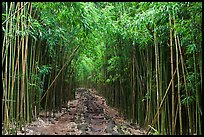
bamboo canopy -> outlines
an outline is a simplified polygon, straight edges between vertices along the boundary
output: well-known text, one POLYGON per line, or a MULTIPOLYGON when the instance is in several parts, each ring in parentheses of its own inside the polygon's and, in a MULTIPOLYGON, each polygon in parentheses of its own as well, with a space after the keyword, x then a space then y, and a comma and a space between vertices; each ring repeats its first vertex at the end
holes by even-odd
POLYGON ((32 121, 38 118, 41 111, 45 111, 48 118, 56 112, 61 112, 63 107, 70 100, 74 100, 76 87, 94 88, 107 99, 108 104, 118 109, 121 114, 134 125, 138 125, 148 131, 148 134, 183 135, 202 134, 201 120, 202 120, 201 98, 202 94, 202 2, 150 2, 131 2, 127 3, 123 2, 91 2, 89 3, 79 2, 2 2, 2 83, 3 87, 2 106, 2 134, 16 134, 17 130, 24 128, 32 121))

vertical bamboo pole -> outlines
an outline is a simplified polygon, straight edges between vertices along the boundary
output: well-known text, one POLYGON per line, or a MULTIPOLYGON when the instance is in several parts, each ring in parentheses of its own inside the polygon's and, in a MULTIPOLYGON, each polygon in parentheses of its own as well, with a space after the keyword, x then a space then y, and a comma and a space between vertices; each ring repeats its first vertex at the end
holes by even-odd
POLYGON ((170 43, 171 57, 171 69, 172 83, 172 120, 171 118, 172 122, 172 135, 176 134, 175 133, 174 128, 175 124, 174 122, 175 116, 175 114, 174 109, 175 111, 174 107, 175 103, 174 105, 174 81, 173 72, 174 68, 173 63, 173 53, 172 38, 172 27, 171 18, 171 14, 169 14, 169 18, 170 28, 170 43))
MULTIPOLYGON (((162 45, 161 44, 160 49, 158 52, 160 54, 158 58, 159 59, 158 62, 158 68, 159 72, 158 70, 159 80, 159 95, 160 93, 159 97, 159 101, 161 102, 163 95, 162 90, 163 92, 163 85, 162 87, 163 83, 163 76, 162 78, 163 74, 163 68, 165 64, 164 65, 163 59, 163 55, 164 49, 162 45)), ((163 109, 161 111, 161 125, 160 130, 161 128, 161 134, 165 134, 165 116, 166 118, 165 109, 165 104, 166 100, 165 100, 163 109)))
POLYGON ((135 53, 133 48, 133 55, 132 62, 133 60, 132 65, 132 77, 133 87, 132 91, 133 89, 133 93, 132 100, 133 100, 132 105, 133 103, 132 108, 132 112, 133 122, 135 119, 135 53))
POLYGON ((149 111, 150 109, 149 114, 149 118, 150 116, 149 121, 153 118, 153 116, 151 112, 153 112, 152 109, 153 109, 152 96, 152 73, 153 75, 152 68, 152 64, 153 62, 152 59, 153 61, 152 54, 153 51, 151 47, 150 52, 150 66, 149 71, 150 75, 149 80, 149 90, 150 94, 149 107, 149 111))
MULTIPOLYGON (((30 104, 31 104, 30 100, 29 96, 30 97, 29 93, 30 93, 28 89, 29 85, 29 80, 28 69, 26 69, 26 102, 27 104, 25 110, 27 110, 26 113, 27 116, 25 117, 27 118, 26 121, 29 122, 30 120, 30 107, 31 109, 30 104)), ((27 58, 28 50, 28 43, 29 45, 28 41, 29 42, 28 40, 29 36, 30 22, 28 19, 27 29, 26 42, 25 57, 26 66, 27 66, 26 68, 29 68, 30 66, 28 67, 27 58)), ((27 17, 29 18, 30 15, 31 17, 32 9, 32 5, 31 3, 27 5, 27 17)), ((30 58, 32 58, 32 55, 30 55, 30 58)))
MULTIPOLYGON (((5 66, 4 70, 5 72, 3 74, 3 80, 2 78, 3 84, 3 94, 4 104, 3 102, 4 108, 4 119, 3 117, 4 122, 5 132, 8 133, 9 133, 9 111, 8 113, 9 109, 9 89, 8 85, 9 81, 8 79, 9 77, 8 66, 9 68, 8 61, 8 49, 10 44, 9 43, 9 35, 8 35, 10 30, 9 29, 9 23, 7 20, 6 25, 6 29, 4 34, 5 40, 5 46, 2 46, 6 48, 5 51, 5 66)), ((8 3, 6 3, 6 19, 9 18, 10 13, 11 9, 11 4, 9 10, 8 9, 8 3)), ((2 63, 3 65, 4 63, 4 57, 2 63)))
MULTIPOLYGON (((17 47, 18 51, 17 55, 18 53, 17 57, 18 55, 17 62, 18 62, 17 65, 17 89, 16 93, 17 91, 16 102, 16 122, 18 123, 19 119, 20 101, 19 99, 20 95, 20 51, 21 47, 20 44, 21 46, 20 37, 18 34, 17 39, 17 47)), ((20 10, 17 12, 17 30, 15 31, 20 31, 20 10)), ((19 1, 17 4, 17 5, 18 8, 16 9, 20 9, 20 3, 19 1)), ((18 126, 18 124, 16 125, 18 126)))
POLYGON ((196 54, 195 56, 196 52, 195 50, 193 53, 194 67, 195 78, 195 82, 196 90, 195 88, 196 92, 195 94, 196 98, 196 102, 195 107, 196 105, 195 117, 195 121, 196 125, 195 123, 196 129, 195 130, 196 134, 198 134, 201 123, 200 122, 200 114, 201 110, 200 112, 199 99, 199 95, 198 91, 199 93, 198 89, 199 91, 198 86, 197 73, 196 58, 196 54))
POLYGON ((185 94, 186 93, 187 102, 187 106, 188 118, 189 130, 189 134, 192 134, 192 121, 190 112, 190 108, 188 100, 189 95, 188 97, 188 93, 186 81, 186 78, 184 70, 184 64, 183 57, 181 49, 180 42, 179 38, 177 36, 178 42, 178 47, 181 59, 182 72, 184 80, 185 92, 186 90, 185 94))
MULTIPOLYGON (((12 79, 12 72, 13 74, 12 69, 13 67, 12 62, 13 56, 12 52, 14 47, 13 40, 14 35, 13 34, 13 16, 11 16, 14 9, 13 2, 11 2, 10 5, 10 11, 9 9, 10 14, 11 18, 10 16, 9 29, 9 46, 8 44, 9 48, 8 46, 9 50, 9 63, 8 68, 5 69, 8 69, 8 91, 7 89, 8 94, 7 92, 8 98, 7 97, 8 101, 8 111, 9 117, 8 115, 9 119, 8 117, 9 121, 9 127, 11 126, 12 129, 13 127, 12 128, 13 122, 13 115, 12 117, 13 110, 12 106, 13 102, 13 93, 11 89, 12 79)), ((10 128, 9 131, 10 133, 10 128)))
MULTIPOLYGON (((156 73, 156 94, 157 98, 156 96, 157 104, 157 110, 159 107, 159 76, 158 73, 159 72, 158 68, 159 70, 158 65, 159 67, 158 63, 159 64, 158 60, 159 62, 158 55, 159 57, 158 52, 158 47, 156 35, 156 26, 154 26, 154 43, 155 47, 154 45, 155 49, 155 67, 156 71, 155 69, 156 73)), ((160 119, 159 121, 160 117, 158 113, 157 119, 157 123, 158 121, 157 125, 159 132, 160 130, 160 119)))
MULTIPOLYGON (((3 84, 3 92, 4 104, 3 102, 4 109, 3 114, 4 112, 4 119, 3 117, 5 130, 7 132, 8 127, 9 129, 8 117, 8 113, 7 98, 7 90, 8 92, 7 87, 8 87, 7 80, 7 65, 8 67, 7 63, 8 65, 7 61, 7 59, 8 61, 7 56, 5 56, 5 66, 4 71, 6 72, 4 72, 2 80, 3 84)), ((6 26, 5 37, 5 42, 7 47, 8 35, 7 37, 8 31, 7 33, 8 29, 8 22, 6 22, 6 26)), ((6 3, 6 18, 8 18, 8 3, 6 3)), ((7 52, 6 54, 8 55, 7 52)))
POLYGON ((147 79, 146 86, 147 94, 146 92, 147 96, 146 109, 146 114, 144 127, 145 125, 146 127, 148 122, 149 124, 149 110, 150 112, 149 107, 150 109, 149 105, 150 95, 149 97, 150 92, 149 87, 149 76, 150 72, 149 71, 149 67, 147 67, 148 66, 150 66, 149 61, 150 63, 149 58, 149 49, 147 46, 146 51, 146 61, 147 59, 146 64, 146 79, 147 79))
POLYGON ((184 134, 182 132, 182 111, 181 104, 180 89, 180 82, 179 67, 179 57, 178 48, 176 34, 176 29, 175 16, 173 16, 174 24, 174 35, 175 39, 176 51, 176 68, 177 72, 178 86, 178 98, 179 112, 179 116, 180 130, 180 135, 184 134))

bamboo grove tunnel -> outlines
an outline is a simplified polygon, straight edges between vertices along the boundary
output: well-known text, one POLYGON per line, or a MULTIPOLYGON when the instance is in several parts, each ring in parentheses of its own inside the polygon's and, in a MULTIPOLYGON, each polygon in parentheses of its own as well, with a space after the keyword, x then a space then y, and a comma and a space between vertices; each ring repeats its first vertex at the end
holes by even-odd
POLYGON ((202 2, 196 2, 87 2, 2 2, 2 105, 2 134, 13 134, 15 130, 20 129, 40 116, 40 112, 45 111, 47 117, 51 117, 52 113, 61 112, 63 107, 67 107, 67 102, 75 99, 76 89, 82 87, 88 89, 94 89, 97 93, 104 97, 108 105, 118 109, 119 113, 133 125, 145 128, 149 134, 182 135, 202 135, 202 110, 201 106, 202 94, 202 2))

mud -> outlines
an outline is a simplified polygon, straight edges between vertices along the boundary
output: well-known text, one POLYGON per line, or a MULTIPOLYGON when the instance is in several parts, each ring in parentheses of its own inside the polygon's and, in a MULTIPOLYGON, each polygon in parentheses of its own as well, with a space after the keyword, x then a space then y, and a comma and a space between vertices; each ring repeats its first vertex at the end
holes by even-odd
POLYGON ((78 88, 76 92, 75 100, 69 101, 66 107, 64 107, 62 113, 56 113, 50 118, 46 118, 44 113, 42 113, 40 118, 28 125, 26 129, 17 132, 18 135, 145 135, 145 131, 132 126, 126 121, 121 117, 119 115, 116 109, 110 108, 112 107, 107 106, 106 102, 104 98, 100 96, 95 94, 94 90, 89 90, 82 88, 78 88))

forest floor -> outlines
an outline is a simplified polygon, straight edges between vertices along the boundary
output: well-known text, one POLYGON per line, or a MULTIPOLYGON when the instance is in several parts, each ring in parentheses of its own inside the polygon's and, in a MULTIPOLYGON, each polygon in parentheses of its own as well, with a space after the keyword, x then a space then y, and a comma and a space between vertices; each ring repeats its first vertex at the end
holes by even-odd
POLYGON ((68 107, 63 108, 63 112, 54 114, 51 118, 46 118, 44 113, 41 111, 40 118, 28 125, 24 131, 25 132, 19 131, 17 133, 17 135, 145 135, 146 133, 145 131, 135 126, 132 126, 120 116, 117 110, 106 105, 106 102, 104 98, 96 94, 96 92, 92 90, 88 90, 83 88, 78 88, 76 92, 75 100, 70 101, 67 103, 68 107))

